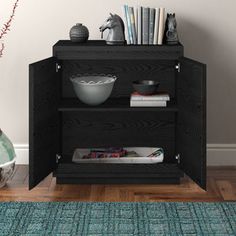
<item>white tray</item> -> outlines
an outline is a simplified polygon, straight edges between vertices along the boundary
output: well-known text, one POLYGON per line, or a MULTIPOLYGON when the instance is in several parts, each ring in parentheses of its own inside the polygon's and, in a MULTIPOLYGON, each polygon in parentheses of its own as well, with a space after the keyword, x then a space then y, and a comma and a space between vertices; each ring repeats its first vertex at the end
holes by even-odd
POLYGON ((161 148, 155 147, 151 148, 139 147, 127 147, 129 148, 124 148, 125 150, 130 151, 134 151, 140 156, 136 157, 131 157, 111 158, 99 158, 83 159, 83 156, 89 154, 91 149, 76 149, 74 152, 73 156, 72 161, 76 163, 111 163, 128 164, 126 163, 135 164, 151 164, 163 162, 164 157, 164 153, 162 152, 159 156, 153 157, 146 157, 158 149, 162 150, 161 148))

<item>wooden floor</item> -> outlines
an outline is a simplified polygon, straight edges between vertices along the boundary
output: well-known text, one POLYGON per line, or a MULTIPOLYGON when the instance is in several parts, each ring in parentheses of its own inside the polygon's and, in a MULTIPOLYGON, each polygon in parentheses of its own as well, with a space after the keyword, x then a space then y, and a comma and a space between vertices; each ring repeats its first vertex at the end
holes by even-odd
POLYGON ((50 175, 36 187, 30 191, 28 189, 28 166, 17 166, 14 174, 12 178, 4 188, 0 189, 0 201, 146 201, 144 202, 164 201, 236 201, 236 167, 220 168, 208 168, 208 178, 207 191, 203 190, 187 177, 182 178, 180 185, 56 185, 56 180, 50 175))

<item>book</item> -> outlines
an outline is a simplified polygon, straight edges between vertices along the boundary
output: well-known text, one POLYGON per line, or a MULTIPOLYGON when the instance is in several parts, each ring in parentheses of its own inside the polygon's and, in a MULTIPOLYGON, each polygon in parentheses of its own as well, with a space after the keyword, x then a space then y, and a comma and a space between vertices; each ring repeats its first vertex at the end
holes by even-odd
POLYGON ((128 45, 130 44, 130 39, 128 31, 128 24, 127 19, 126 8, 124 4, 122 7, 122 12, 124 17, 122 18, 124 18, 125 30, 125 38, 128 45))
POLYGON ((165 26, 165 8, 160 8, 159 18, 159 22, 158 37, 158 45, 162 45, 163 43, 164 30, 165 26))
POLYGON ((128 5, 123 6, 125 7, 125 11, 127 19, 127 27, 129 38, 130 44, 133 44, 132 32, 131 25, 131 21, 129 12, 129 8, 128 5))
POLYGON ((153 43, 154 30, 155 16, 155 10, 154 8, 150 8, 149 13, 149 45, 152 45, 153 43))
POLYGON ((138 9, 138 14, 137 19, 138 17, 138 22, 137 27, 138 31, 137 35, 138 39, 138 44, 141 45, 142 43, 142 7, 140 6, 138 6, 137 11, 138 9))
POLYGON ((133 44, 137 44, 136 29, 135 22, 134 9, 133 7, 129 7, 129 12, 131 24, 131 29, 133 41, 133 44))
POLYGON ((158 37, 159 23, 159 13, 160 9, 159 8, 155 8, 155 16, 154 31, 154 35, 153 44, 156 45, 158 44, 158 37))
POLYGON ((153 95, 141 95, 136 92, 135 92, 131 94, 131 100, 134 101, 170 101, 170 97, 169 94, 165 93, 161 93, 153 95))
POLYGON ((149 8, 147 8, 143 7, 142 16, 142 42, 145 46, 146 45, 149 43, 149 8))
POLYGON ((138 44, 138 8, 136 8, 138 7, 134 8, 134 10, 135 16, 134 14, 135 19, 135 23, 136 33, 136 39, 138 44))
POLYGON ((165 101, 138 101, 130 100, 130 107, 165 107, 167 106, 167 102, 165 101))

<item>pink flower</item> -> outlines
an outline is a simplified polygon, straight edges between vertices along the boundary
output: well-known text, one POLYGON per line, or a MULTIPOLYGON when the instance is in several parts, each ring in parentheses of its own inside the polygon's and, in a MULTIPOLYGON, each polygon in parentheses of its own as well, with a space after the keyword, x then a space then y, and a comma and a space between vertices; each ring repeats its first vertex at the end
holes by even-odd
MULTIPOLYGON (((0 40, 4 40, 3 39, 10 30, 11 24, 13 20, 15 13, 16 9, 18 5, 19 0, 16 0, 16 1, 13 6, 12 12, 10 16, 8 21, 5 23, 0 31, 0 40)), ((3 42, 0 45, 0 57, 2 57, 5 46, 3 42)))

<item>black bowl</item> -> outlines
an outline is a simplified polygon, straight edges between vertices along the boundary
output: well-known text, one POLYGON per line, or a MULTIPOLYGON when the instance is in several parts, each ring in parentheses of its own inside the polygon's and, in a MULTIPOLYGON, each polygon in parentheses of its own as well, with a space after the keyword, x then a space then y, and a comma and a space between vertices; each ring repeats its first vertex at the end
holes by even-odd
POLYGON ((151 95, 156 93, 157 91, 158 86, 159 88, 159 82, 152 80, 136 80, 138 81, 133 81, 133 86, 135 91, 142 95, 151 95))

